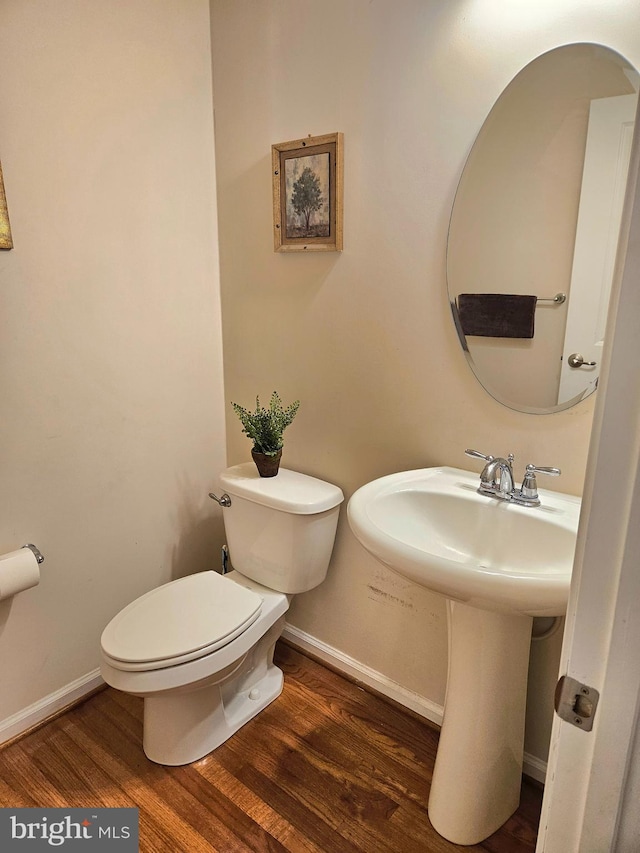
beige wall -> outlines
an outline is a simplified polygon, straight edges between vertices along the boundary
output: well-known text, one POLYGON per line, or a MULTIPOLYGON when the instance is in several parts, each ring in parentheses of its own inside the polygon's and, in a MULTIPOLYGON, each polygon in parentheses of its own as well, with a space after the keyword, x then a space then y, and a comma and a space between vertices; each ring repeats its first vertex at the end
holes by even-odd
POLYGON ((107 2, 3 0, 0 10, 0 148, 15 249, 0 253, 0 386, 2 398, 0 522, 0 553, 34 541, 46 555, 40 586, 0 604, 0 722, 97 668, 100 631, 115 612, 142 592, 178 575, 209 566, 223 537, 206 494, 214 474, 225 462, 212 122, 209 12, 206 0, 111 0, 107 2))
MULTIPOLYGON (((567 0, 506 4, 497 0, 401 0, 371 3, 366 0, 212 0, 214 89, 229 462, 247 460, 250 447, 228 405, 230 400, 250 405, 258 392, 266 398, 275 387, 286 401, 301 398, 301 412, 287 435, 284 464, 340 484, 347 496, 368 480, 396 470, 439 464, 475 468, 462 453, 467 446, 498 454, 515 453, 518 475, 527 462, 561 466, 564 476, 548 485, 575 494, 581 492, 593 407, 592 400, 553 416, 522 415, 500 406, 482 390, 465 362, 450 319, 445 286, 445 251, 448 220, 455 190, 468 150, 497 96, 518 71, 539 54, 568 41, 599 41, 609 45, 640 67, 637 3, 617 0, 612 4, 567 0), (270 144, 336 130, 345 133, 345 249, 342 254, 280 255, 272 252, 270 144)), ((350 532, 343 514, 330 574, 321 588, 296 598, 288 618, 294 626, 434 703, 443 702, 446 676, 446 626, 444 601, 386 571, 364 552, 350 532)), ((545 759, 560 634, 534 648, 527 750, 545 759)))

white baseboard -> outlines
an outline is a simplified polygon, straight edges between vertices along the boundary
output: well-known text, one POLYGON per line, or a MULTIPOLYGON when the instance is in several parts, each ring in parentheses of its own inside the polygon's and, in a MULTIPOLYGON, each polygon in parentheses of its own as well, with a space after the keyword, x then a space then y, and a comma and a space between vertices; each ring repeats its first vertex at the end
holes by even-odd
MULTIPOLYGON (((310 654, 353 680, 369 687, 376 692, 413 711, 436 725, 441 726, 443 718, 443 707, 404 687, 386 676, 301 630, 286 623, 282 637, 292 645, 310 654)), ((539 782, 544 783, 547 763, 525 752, 523 763, 524 774, 539 782)))
POLYGON ((544 785, 546 777, 547 766, 547 762, 529 753, 525 752, 523 758, 523 773, 538 782, 544 785))
POLYGON ((0 722, 0 744, 7 742, 27 731, 104 684, 98 668, 22 710, 0 722))
MULTIPOLYGON (((413 711, 436 725, 441 726, 443 717, 443 707, 408 689, 379 672, 363 664, 350 656, 291 625, 285 624, 282 636, 293 645, 307 652, 351 679, 367 686, 376 692, 413 711)), ((0 722, 0 745, 27 731, 104 684, 100 670, 96 669, 28 707, 0 722)), ((544 784, 547 766, 546 762, 528 753, 524 753, 523 773, 544 784)))
POLYGON ((362 664, 362 663, 312 636, 286 623, 282 636, 293 645, 307 652, 355 681, 363 684, 403 706, 408 708, 441 727, 443 715, 443 707, 406 688, 377 671, 362 664))

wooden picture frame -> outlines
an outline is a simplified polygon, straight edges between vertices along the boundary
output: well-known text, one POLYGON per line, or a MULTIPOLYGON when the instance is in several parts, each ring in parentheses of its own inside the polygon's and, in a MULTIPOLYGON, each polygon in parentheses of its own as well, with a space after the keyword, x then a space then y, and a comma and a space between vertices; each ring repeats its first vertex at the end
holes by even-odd
POLYGON ((343 247, 343 133, 334 133, 272 145, 273 207, 274 229, 274 251, 282 252, 341 251, 343 247))
POLYGON ((10 224, 9 219, 3 180, 2 168, 0 163, 0 250, 9 250, 13 248, 13 244, 10 224))

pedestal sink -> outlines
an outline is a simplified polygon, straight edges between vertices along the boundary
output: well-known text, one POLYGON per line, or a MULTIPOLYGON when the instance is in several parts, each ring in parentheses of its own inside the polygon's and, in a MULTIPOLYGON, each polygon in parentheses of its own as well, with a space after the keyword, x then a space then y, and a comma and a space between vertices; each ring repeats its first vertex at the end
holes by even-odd
POLYGON ((355 492, 348 505, 349 524, 358 541, 382 563, 407 578, 448 599, 449 663, 444 715, 429 801, 429 817, 436 830, 451 842, 467 845, 479 843, 498 829, 518 807, 520 795, 529 650, 533 616, 563 616, 567 605, 580 508, 580 498, 540 489, 541 507, 525 507, 477 493, 478 475, 459 469, 440 467, 396 473, 371 482, 355 492))

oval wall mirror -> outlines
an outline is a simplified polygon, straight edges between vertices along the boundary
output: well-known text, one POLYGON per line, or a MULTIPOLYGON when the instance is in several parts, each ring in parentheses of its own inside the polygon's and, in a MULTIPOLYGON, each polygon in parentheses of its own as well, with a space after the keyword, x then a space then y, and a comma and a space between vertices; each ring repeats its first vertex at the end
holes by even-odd
POLYGON ((526 66, 505 89, 487 118, 468 157, 454 201, 447 246, 447 281, 455 324, 470 366, 485 389, 496 399, 512 409, 532 413, 549 413, 566 409, 585 398, 596 389, 628 169, 640 77, 631 64, 613 50, 596 44, 571 44, 549 51, 526 66))

